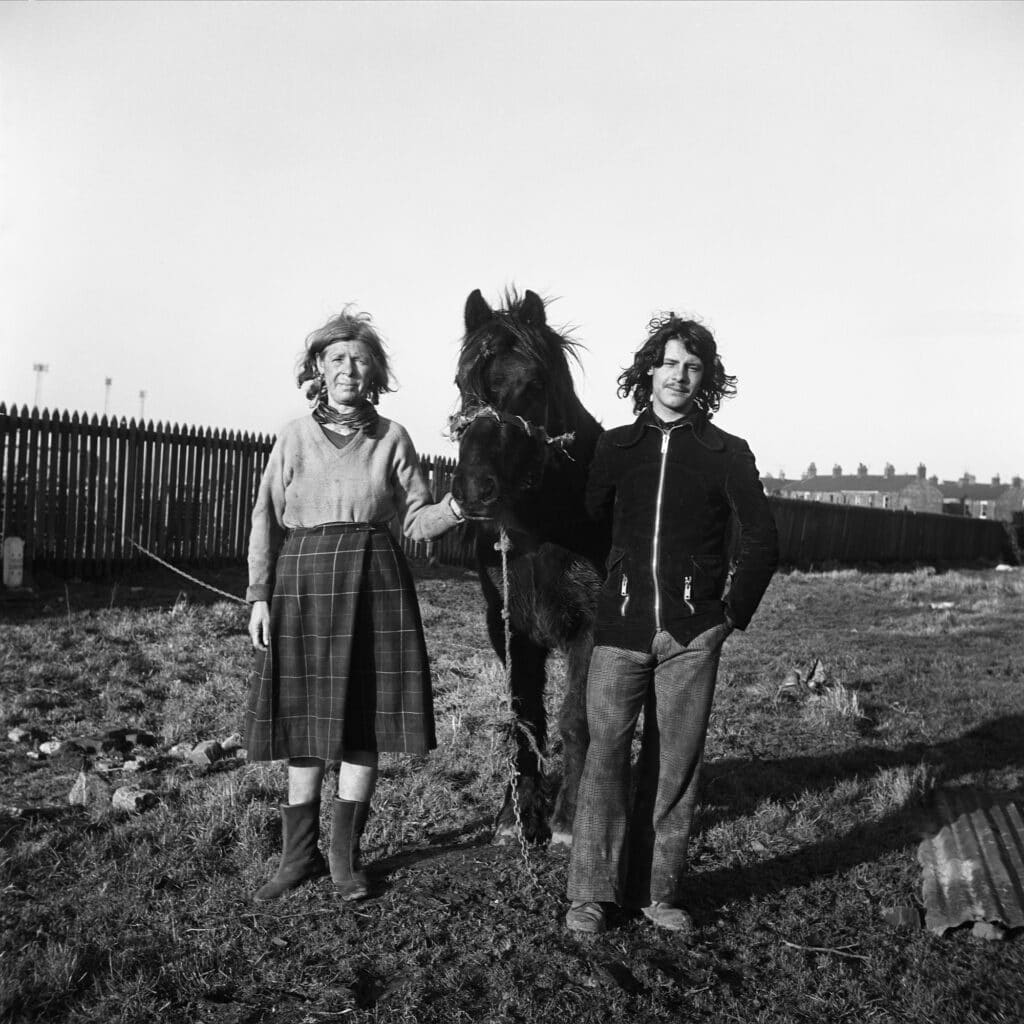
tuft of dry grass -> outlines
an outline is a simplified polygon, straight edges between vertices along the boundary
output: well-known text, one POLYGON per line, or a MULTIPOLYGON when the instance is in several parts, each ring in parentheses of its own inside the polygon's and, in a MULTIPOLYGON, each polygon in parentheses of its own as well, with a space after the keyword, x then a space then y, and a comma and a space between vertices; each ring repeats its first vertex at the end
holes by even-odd
POLYGON ((840 683, 825 687, 820 693, 811 694, 804 705, 804 716, 811 724, 824 729, 831 729, 851 725, 855 726, 866 717, 858 693, 840 683))
POLYGON ((923 762, 912 765, 902 765, 882 770, 872 779, 867 798, 872 814, 878 818, 924 805, 936 787, 938 776, 936 768, 932 765, 923 762))

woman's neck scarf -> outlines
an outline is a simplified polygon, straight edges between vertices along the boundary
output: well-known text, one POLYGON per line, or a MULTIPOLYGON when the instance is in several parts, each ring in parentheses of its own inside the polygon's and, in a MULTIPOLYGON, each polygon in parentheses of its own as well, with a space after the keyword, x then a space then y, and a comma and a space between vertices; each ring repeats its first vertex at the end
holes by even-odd
POLYGON ((379 418, 375 406, 369 401, 364 399, 359 405, 355 406, 348 412, 340 412, 325 400, 321 400, 313 409, 312 415, 315 421, 320 424, 347 428, 354 431, 362 430, 367 436, 372 435, 379 418))

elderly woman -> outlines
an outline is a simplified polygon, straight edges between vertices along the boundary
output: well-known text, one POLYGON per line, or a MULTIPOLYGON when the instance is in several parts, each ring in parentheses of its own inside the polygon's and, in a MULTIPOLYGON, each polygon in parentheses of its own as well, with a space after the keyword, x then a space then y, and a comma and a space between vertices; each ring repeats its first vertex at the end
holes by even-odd
POLYGON ((255 893, 255 900, 269 900, 328 870, 318 846, 321 790, 327 762, 340 762, 328 858, 333 884, 345 900, 367 897, 368 881, 358 865, 360 837, 367 818, 381 751, 421 754, 435 746, 430 674, 417 598, 406 560, 386 524, 397 517, 406 536, 416 540, 435 539, 462 519, 450 494, 434 504, 410 437, 400 424, 377 415, 379 394, 391 390, 388 358, 368 314, 345 311, 308 336, 296 378, 314 404, 312 414, 286 424, 273 446, 254 507, 248 553, 251 612, 249 630, 258 660, 246 714, 246 742, 250 760, 288 759, 288 802, 280 807, 284 848, 277 873, 255 893))

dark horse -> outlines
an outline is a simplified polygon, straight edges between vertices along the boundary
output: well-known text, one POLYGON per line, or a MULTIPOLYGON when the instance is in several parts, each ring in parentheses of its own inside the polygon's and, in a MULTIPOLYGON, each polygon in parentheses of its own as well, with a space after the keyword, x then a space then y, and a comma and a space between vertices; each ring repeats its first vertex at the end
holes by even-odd
MULTIPOLYGON (((576 344, 547 325, 544 302, 532 291, 506 294, 504 308, 493 310, 476 289, 466 300, 465 327, 456 380, 460 393, 460 410, 452 419, 453 434, 459 441, 459 458, 452 491, 476 529, 476 550, 491 644, 504 662, 503 578, 498 540, 502 526, 509 537, 508 566, 512 709, 522 728, 516 729, 516 792, 526 839, 570 843, 577 791, 588 741, 584 690, 592 645, 593 614, 609 542, 610 526, 589 521, 583 503, 587 472, 601 428, 575 394, 568 358, 576 344), (555 648, 565 656, 567 685, 559 717, 564 769, 550 824, 545 819, 541 764, 533 747, 545 754, 547 726, 544 698, 547 656, 555 648)), ((496 841, 505 842, 516 833, 511 785, 496 821, 496 841)))

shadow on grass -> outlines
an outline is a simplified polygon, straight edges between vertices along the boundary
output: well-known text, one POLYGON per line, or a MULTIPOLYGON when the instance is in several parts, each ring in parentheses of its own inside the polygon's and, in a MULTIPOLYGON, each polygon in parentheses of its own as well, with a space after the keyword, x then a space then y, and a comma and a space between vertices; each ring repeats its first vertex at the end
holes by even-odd
POLYGON ((479 817, 458 829, 436 834, 427 846, 423 846, 393 854, 388 857, 367 863, 366 870, 377 883, 386 883, 388 877, 401 869, 411 867, 430 860, 461 854, 471 851, 480 852, 501 849, 492 845, 493 822, 488 818, 479 817), (463 837, 471 837, 459 841, 463 837))
MULTIPOLYGON (((964 775, 1010 769, 1024 769, 1024 715, 1008 715, 986 721, 958 737, 934 744, 912 743, 896 750, 864 745, 830 756, 746 760, 727 758, 706 765, 704 789, 722 808, 702 816, 700 830, 751 813, 765 798, 784 802, 810 790, 828 790, 843 780, 874 774, 879 770, 928 764, 941 780, 954 780, 964 775)), ((750 899, 801 886, 818 877, 849 871, 861 863, 872 862, 919 839, 928 819, 927 808, 915 803, 900 807, 880 820, 852 828, 843 834, 753 863, 695 872, 690 877, 695 892, 694 909, 711 912, 712 905, 728 899, 750 899)))

